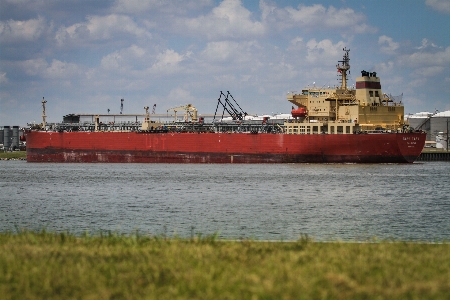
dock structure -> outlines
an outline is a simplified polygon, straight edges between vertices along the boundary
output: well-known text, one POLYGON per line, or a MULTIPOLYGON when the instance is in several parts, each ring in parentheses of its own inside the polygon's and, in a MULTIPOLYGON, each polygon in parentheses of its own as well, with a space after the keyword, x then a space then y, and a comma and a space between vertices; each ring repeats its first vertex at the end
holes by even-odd
POLYGON ((419 157, 418 157, 417 161, 450 161, 450 152, 448 151, 441 151, 435 150, 437 151, 423 151, 419 157))

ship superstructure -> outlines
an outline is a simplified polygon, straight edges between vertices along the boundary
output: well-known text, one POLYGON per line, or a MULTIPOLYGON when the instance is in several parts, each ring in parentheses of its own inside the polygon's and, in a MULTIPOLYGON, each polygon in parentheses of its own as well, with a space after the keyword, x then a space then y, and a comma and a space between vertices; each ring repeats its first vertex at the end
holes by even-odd
POLYGON ((338 134, 350 134, 363 132, 386 131, 405 131, 404 116, 404 107, 401 102, 395 102, 394 97, 382 93, 380 79, 375 72, 361 71, 361 76, 356 79, 356 88, 347 88, 347 73, 350 69, 349 49, 344 49, 343 59, 336 67, 340 76, 341 86, 334 88, 318 88, 314 87, 305 89, 299 94, 292 93, 288 95, 287 100, 299 107, 291 112, 297 119, 285 124, 287 133, 298 134, 310 133, 315 134, 319 133, 338 134))

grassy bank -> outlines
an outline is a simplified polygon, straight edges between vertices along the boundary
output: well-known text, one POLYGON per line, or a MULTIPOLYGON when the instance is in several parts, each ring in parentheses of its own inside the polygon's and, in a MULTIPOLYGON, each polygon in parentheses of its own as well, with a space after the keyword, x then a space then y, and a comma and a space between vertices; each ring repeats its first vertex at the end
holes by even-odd
POLYGON ((26 151, 15 151, 11 152, 0 152, 0 159, 4 159, 6 160, 13 159, 26 159, 26 151))
POLYGON ((304 238, 296 242, 218 241, 213 237, 190 240, 135 236, 127 237, 114 235, 95 237, 76 237, 72 235, 24 232, 17 234, 0 234, 0 295, 5 299, 197 299, 402 299, 447 299, 450 295, 450 244, 390 243, 316 243, 304 238))

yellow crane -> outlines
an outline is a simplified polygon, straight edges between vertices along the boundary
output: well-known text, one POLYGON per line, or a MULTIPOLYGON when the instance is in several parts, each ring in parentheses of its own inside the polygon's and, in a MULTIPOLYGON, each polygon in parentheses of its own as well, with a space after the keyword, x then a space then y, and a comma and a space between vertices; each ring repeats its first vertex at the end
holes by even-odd
POLYGON ((197 109, 191 104, 187 104, 180 106, 171 108, 167 110, 167 114, 170 111, 174 111, 174 120, 177 121, 177 112, 180 111, 184 111, 184 121, 188 122, 190 117, 190 120, 193 122, 197 122, 198 120, 197 113, 197 109))

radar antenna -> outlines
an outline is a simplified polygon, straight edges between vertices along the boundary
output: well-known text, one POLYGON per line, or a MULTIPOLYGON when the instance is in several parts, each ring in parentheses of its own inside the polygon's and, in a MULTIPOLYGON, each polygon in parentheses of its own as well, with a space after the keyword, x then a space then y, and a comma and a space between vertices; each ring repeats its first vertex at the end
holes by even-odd
POLYGON ((341 75, 341 89, 347 90, 347 71, 350 70, 350 66, 349 61, 350 61, 349 56, 349 52, 351 50, 346 48, 346 47, 344 48, 343 49, 344 53, 342 61, 337 61, 340 63, 339 64, 335 66, 337 67, 340 77, 341 75))

